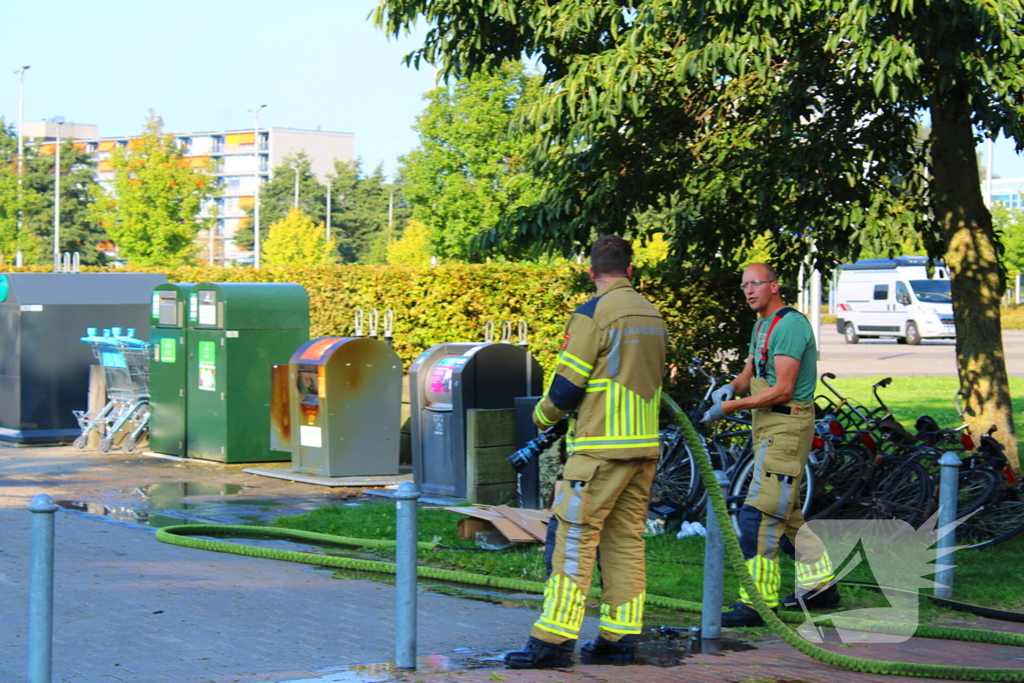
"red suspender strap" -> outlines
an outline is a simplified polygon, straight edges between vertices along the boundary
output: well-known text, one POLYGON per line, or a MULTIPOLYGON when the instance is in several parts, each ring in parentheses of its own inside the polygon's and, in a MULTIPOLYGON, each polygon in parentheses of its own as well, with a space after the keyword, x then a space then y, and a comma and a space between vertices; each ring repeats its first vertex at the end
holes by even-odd
POLYGON ((767 380, 766 372, 768 357, 768 346, 770 338, 774 328, 781 318, 795 309, 787 306, 781 309, 774 315, 767 332, 765 336, 764 342, 758 364, 758 371, 757 376, 767 380))

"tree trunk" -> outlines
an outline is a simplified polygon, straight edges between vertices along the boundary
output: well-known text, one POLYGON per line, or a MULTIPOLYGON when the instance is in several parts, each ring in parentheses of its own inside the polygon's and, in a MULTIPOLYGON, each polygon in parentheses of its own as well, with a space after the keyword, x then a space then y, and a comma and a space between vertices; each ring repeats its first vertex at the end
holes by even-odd
POLYGON ((956 350, 960 386, 965 396, 966 419, 975 438, 995 424, 995 438, 1004 445, 1007 457, 1015 471, 1020 470, 1002 338, 1000 304, 1004 287, 990 212, 983 202, 969 106, 965 93, 959 92, 941 101, 933 101, 930 107, 932 122, 931 143, 932 203, 945 251, 945 262, 950 272, 954 313, 957 333, 956 350))

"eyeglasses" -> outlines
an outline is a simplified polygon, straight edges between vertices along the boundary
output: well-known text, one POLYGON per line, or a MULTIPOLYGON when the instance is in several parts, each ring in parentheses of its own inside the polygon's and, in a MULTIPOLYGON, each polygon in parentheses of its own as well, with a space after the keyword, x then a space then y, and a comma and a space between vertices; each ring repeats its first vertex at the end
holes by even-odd
POLYGON ((740 289, 744 291, 748 289, 772 282, 776 282, 778 280, 753 280, 755 281, 743 282, 740 285, 740 289))

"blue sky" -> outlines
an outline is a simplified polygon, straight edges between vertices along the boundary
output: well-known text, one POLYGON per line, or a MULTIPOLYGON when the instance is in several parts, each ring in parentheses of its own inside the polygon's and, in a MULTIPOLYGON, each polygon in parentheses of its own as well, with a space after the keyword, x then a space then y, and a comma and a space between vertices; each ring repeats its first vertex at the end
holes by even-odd
POLYGON ((0 3, 0 24, 6 28, 0 46, 0 116, 16 124, 18 115, 18 67, 31 65, 25 76, 25 121, 36 121, 60 115, 70 122, 98 124, 100 136, 122 136, 139 132, 150 107, 163 117, 166 131, 180 132, 253 127, 253 116, 246 111, 266 102, 260 125, 354 132, 356 152, 367 171, 382 163, 389 176, 397 169, 397 158, 417 146, 417 135, 410 129, 424 105, 423 95, 435 85, 432 67, 417 71, 403 65, 400 58, 418 44, 414 39, 390 41, 366 19, 378 0, 301 0, 291 3, 256 0, 183 0, 161 3, 120 0, 97 0, 87 3, 64 0, 13 0, 0 3))
MULTIPOLYGON (((252 127, 254 118, 246 111, 266 102, 260 125, 352 132, 355 136, 355 151, 367 171, 381 163, 389 177, 397 168, 397 158, 415 147, 418 139, 411 127, 424 106, 423 95, 434 86, 434 70, 428 66, 418 72, 401 64, 402 56, 419 44, 416 36, 391 42, 366 19, 378 0, 301 0, 290 4, 260 0, 177 0, 168 4, 122 0, 96 0, 86 3, 64 0, 10 0, 0 3, 0 24, 6 28, 0 47, 0 117, 17 122, 18 78, 13 72, 26 63, 31 67, 25 74, 25 121, 37 121, 59 115, 71 122, 98 124, 100 136, 123 136, 139 132, 150 107, 164 118, 166 131, 181 132, 252 127)), ((995 146, 994 174, 1004 177, 1024 177, 1024 156, 1015 154, 1011 144, 1003 140, 995 146)))

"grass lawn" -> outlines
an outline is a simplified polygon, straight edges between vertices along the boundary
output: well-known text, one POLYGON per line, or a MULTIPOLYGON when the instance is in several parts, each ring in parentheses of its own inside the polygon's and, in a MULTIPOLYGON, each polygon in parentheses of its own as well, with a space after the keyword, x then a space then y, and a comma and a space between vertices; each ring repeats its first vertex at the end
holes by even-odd
MULTIPOLYGON (((457 538, 456 525, 463 515, 437 508, 421 507, 419 514, 419 540, 439 542, 445 548, 418 552, 421 564, 476 573, 539 581, 545 578, 542 548, 539 544, 524 545, 503 551, 482 551, 470 540, 457 538)), ((994 548, 960 552, 956 558, 954 599, 1014 611, 1024 611, 1024 593, 1010 588, 1020 584, 1015 577, 1016 568, 1024 565, 1024 533, 994 548)), ((673 533, 647 538, 648 593, 702 602, 702 585, 704 540, 696 537, 677 539, 673 533)), ((356 506, 328 506, 307 514, 282 518, 276 523, 280 526, 331 534, 371 538, 395 538, 395 512, 393 503, 372 501, 356 506)), ((876 591, 845 586, 843 608, 887 606, 884 597, 876 591)), ((964 614, 941 610, 922 597, 920 603, 922 623, 966 618, 964 614)), ((726 570, 725 599, 730 604, 736 597, 738 585, 731 571, 726 570)), ((782 566, 784 595, 792 590, 792 561, 785 557, 782 566)), ((852 571, 848 578, 863 581, 874 580, 865 567, 852 571)), ((393 552, 364 550, 359 553, 362 557, 393 558, 393 552)))
MULTIPOLYGON (((421 506, 419 514, 419 536, 422 541, 434 541, 444 547, 418 553, 421 564, 456 570, 542 582, 546 576, 541 545, 521 545, 505 551, 482 551, 470 540, 457 538, 457 522, 465 516, 435 507, 421 506)), ((954 599, 1012 611, 1024 611, 1024 593, 1013 588, 1020 585, 1015 572, 1024 565, 1024 533, 996 547, 957 553, 955 558, 954 599)), ((703 538, 677 539, 673 533, 648 538, 647 546, 648 593, 698 602, 702 602, 703 538)), ((328 506, 307 514, 279 519, 278 526, 360 538, 395 538, 395 512, 393 503, 373 501, 354 506, 328 506)), ((943 426, 954 427, 960 424, 951 398, 958 387, 956 378, 896 378, 880 395, 899 420, 912 429, 916 416, 930 414, 943 426)), ((843 394, 867 406, 876 406, 870 387, 881 378, 836 379, 832 384, 843 394)), ((844 586, 844 608, 887 606, 885 599, 878 591, 844 586)), ((964 614, 940 610, 921 597, 921 618, 924 623, 967 618, 964 614)), ((783 595, 792 591, 792 561, 783 558, 783 595)), ((727 569, 725 593, 726 604, 733 602, 739 584, 727 569)), ((854 580, 873 581, 869 568, 860 566, 847 577, 854 580)), ((1011 378, 1011 393, 1016 397, 1024 393, 1024 379, 1011 378)), ((394 557, 390 551, 359 551, 360 556, 394 557)), ((1015 411, 1024 409, 1024 399, 1015 398, 1015 411)), ((830 395, 824 386, 819 386, 819 393, 830 395)))

